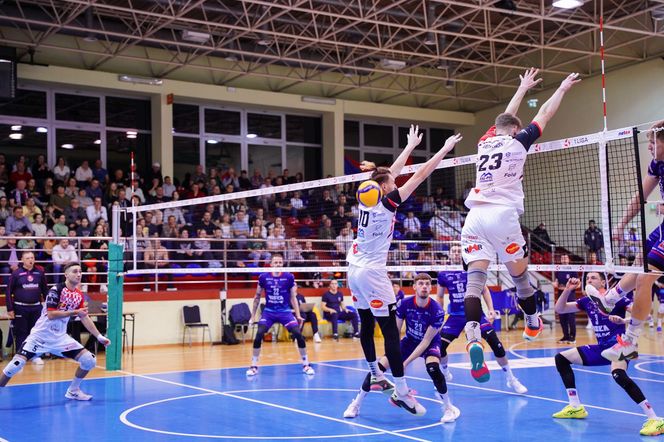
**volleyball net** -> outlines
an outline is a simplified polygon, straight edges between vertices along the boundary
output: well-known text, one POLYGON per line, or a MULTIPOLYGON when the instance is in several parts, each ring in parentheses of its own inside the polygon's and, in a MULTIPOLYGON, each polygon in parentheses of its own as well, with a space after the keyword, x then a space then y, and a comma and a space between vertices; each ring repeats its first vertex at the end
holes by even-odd
MULTIPOLYGON (((284 258, 284 267, 270 270, 293 272, 301 285, 316 287, 329 278, 345 279, 346 267, 345 257, 355 234, 359 212, 355 192, 358 184, 369 178, 370 172, 351 175, 132 207, 128 208, 125 220, 112 228, 122 230, 121 241, 125 248, 125 270, 128 275, 156 275, 165 283, 203 275, 215 282, 224 282, 227 289, 237 283, 253 280, 268 267, 272 256, 280 253, 284 258)), ((590 271, 630 273, 643 271, 647 209, 644 205, 619 236, 612 235, 633 196, 640 192, 641 178, 639 145, 644 146, 646 127, 636 126, 536 144, 530 149, 524 172, 525 211, 520 220, 530 252, 530 270, 548 279, 557 271, 585 272, 590 271)), ((444 159, 428 183, 424 183, 397 211, 392 244, 388 260, 388 270, 396 280, 411 279, 415 273, 459 270, 463 267, 454 248, 460 245, 461 230, 467 211, 462 202, 475 183, 475 154, 444 159)), ((405 167, 396 184, 402 183, 421 166, 417 164, 405 167)), ((497 275, 506 270, 496 260, 489 269, 497 275)), ((213 183, 202 183, 214 193, 213 183)), ((179 195, 187 198, 186 188, 179 195)), ((649 223, 657 223, 656 215, 649 223)))

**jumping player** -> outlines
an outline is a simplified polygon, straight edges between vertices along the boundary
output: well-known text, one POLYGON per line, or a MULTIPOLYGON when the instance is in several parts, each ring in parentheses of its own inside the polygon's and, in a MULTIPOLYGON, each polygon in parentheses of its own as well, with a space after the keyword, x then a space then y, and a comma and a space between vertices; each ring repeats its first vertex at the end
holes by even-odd
MULTIPOLYGON (((467 273, 460 271, 446 271, 438 273, 438 300, 441 306, 444 305, 444 292, 446 288, 449 295, 448 316, 441 329, 441 363, 444 375, 448 381, 452 381, 452 373, 449 371, 447 349, 452 342, 461 334, 465 324, 464 297, 467 284, 467 273)), ((482 338, 489 344, 498 363, 507 376, 507 386, 519 394, 525 394, 528 390, 513 374, 504 348, 491 324, 494 315, 493 302, 489 290, 485 287, 483 297, 487 306, 487 311, 491 321, 483 313, 481 317, 480 326, 482 338)), ((487 382, 491 376, 485 362, 479 370, 471 369, 471 375, 479 382, 487 382)), ((453 245, 450 249, 451 264, 461 264, 461 246, 453 245)))
POLYGON ((497 116, 495 123, 481 139, 478 145, 477 173, 476 184, 466 199, 465 204, 470 210, 462 230, 462 249, 463 259, 468 268, 465 301, 467 349, 470 355, 472 370, 480 370, 485 363, 481 343, 481 326, 482 308, 480 298, 485 288, 489 263, 498 255, 507 268, 515 285, 520 308, 524 311, 526 325, 523 336, 527 341, 536 339, 543 328, 543 323, 537 312, 534 290, 529 281, 527 270, 528 263, 526 243, 521 232, 519 217, 524 212, 523 201, 522 177, 528 150, 557 111, 564 96, 579 81, 578 74, 570 74, 548 100, 544 103, 531 123, 524 129, 515 114, 526 91, 539 82, 535 78, 538 71, 531 69, 521 76, 521 85, 504 113, 497 116))
POLYGON ((88 311, 84 304, 84 296, 79 287, 82 276, 81 266, 77 263, 69 263, 64 267, 65 282, 53 286, 48 292, 44 306, 40 317, 21 347, 18 352, 3 370, 3 374, 0 378, 0 387, 4 387, 14 375, 20 372, 26 361, 46 353, 50 353, 72 359, 78 362, 79 366, 71 383, 65 394, 66 399, 85 401, 92 399, 91 395, 85 393, 79 388, 83 379, 96 365, 96 358, 77 341, 67 334, 67 325, 71 317, 78 316, 85 327, 102 345, 108 346, 111 341, 99 332, 88 315, 88 311))
MULTIPOLYGON (((658 417, 638 386, 626 373, 628 364, 627 360, 610 361, 602 356, 602 350, 611 347, 625 330, 625 314, 630 301, 626 297, 619 300, 608 315, 599 309, 597 305, 586 296, 574 302, 568 302, 568 298, 580 285, 580 281, 576 278, 571 278, 567 283, 565 289, 554 306, 557 313, 575 313, 582 310, 586 312, 593 326, 598 343, 569 349, 557 354, 555 358, 556 367, 566 388, 569 401, 569 405, 553 415, 554 418, 573 419, 585 418, 588 414, 580 401, 571 364, 586 366, 601 366, 610 365, 613 378, 618 385, 623 388, 633 401, 641 407, 647 418, 640 432, 641 435, 652 436, 664 434, 664 419, 658 417)), ((587 288, 593 287, 601 297, 604 290, 605 281, 598 272, 590 272, 587 276, 587 288)))
POLYGON ((408 157, 422 139, 419 128, 411 126, 407 139, 408 143, 391 168, 377 168, 370 177, 380 185, 384 195, 383 199, 374 207, 359 206, 360 210, 357 235, 348 253, 348 283, 362 323, 360 334, 361 344, 372 376, 371 385, 374 389, 388 390, 394 388, 385 377, 378 367, 374 342, 374 322, 378 322, 384 337, 385 347, 385 354, 395 380, 396 388, 390 399, 393 403, 416 415, 423 415, 426 411, 410 393, 404 375, 399 343, 399 333, 396 323, 396 298, 386 268, 388 251, 390 247, 396 210, 435 169, 444 156, 461 140, 461 135, 455 135, 447 139, 444 146, 428 161, 399 189, 395 183, 395 177, 399 176, 408 157))
MULTIPOLYGON (((297 290, 293 274, 288 272, 263 273, 259 278, 251 314, 252 321, 260 304, 261 295, 265 293, 266 303, 260 319, 253 345, 253 352, 251 365, 246 372, 247 376, 252 377, 258 374, 258 363, 263 339, 265 334, 275 322, 281 323, 290 333, 297 343, 303 366, 303 374, 312 375, 316 373, 309 363, 306 348, 305 340, 299 328, 304 319, 300 316, 299 306, 297 299, 297 290)), ((271 256, 271 267, 276 268, 283 267, 284 262, 282 255, 276 253, 271 256)))
MULTIPOLYGON (((590 296, 592 300, 606 313, 610 311, 619 299, 635 289, 634 302, 632 308, 630 321, 625 333, 619 337, 615 345, 609 349, 603 351, 602 356, 612 361, 617 361, 623 359, 634 359, 638 357, 638 339, 652 307, 651 287, 664 270, 664 222, 651 232, 646 242, 644 253, 647 257, 647 264, 651 272, 639 274, 628 274, 603 297, 590 296)), ((664 199, 664 120, 654 124, 648 133, 648 148, 653 158, 648 168, 647 175, 643 180, 642 185, 644 198, 648 197, 659 184, 660 196, 664 199)), ((632 198, 615 230, 613 235, 614 239, 623 239, 624 230, 635 215, 640 212, 642 202, 638 190, 632 198)))
MULTIPOLYGON (((404 299, 396 311, 397 327, 400 331, 405 321, 406 325, 406 334, 400 343, 401 353, 404 368, 419 357, 424 358, 427 371, 433 381, 438 397, 441 401, 443 415, 440 422, 446 423, 455 421, 460 416, 460 411, 450 401, 444 376, 440 368, 440 338, 439 333, 444 317, 444 311, 438 303, 432 302, 429 296, 431 292, 431 277, 425 273, 419 273, 414 279, 415 296, 404 299)), ((367 373, 365 380, 357 396, 350 404, 344 413, 344 418, 353 418, 359 415, 360 408, 365 397, 371 389, 371 373, 367 373)), ((379 369, 384 373, 389 366, 388 360, 384 355, 378 363, 379 369)))

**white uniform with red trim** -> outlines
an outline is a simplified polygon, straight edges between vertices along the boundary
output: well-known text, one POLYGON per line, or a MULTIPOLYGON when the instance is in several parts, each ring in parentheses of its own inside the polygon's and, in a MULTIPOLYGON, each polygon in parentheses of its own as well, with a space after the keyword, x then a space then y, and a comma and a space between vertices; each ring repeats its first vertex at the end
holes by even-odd
POLYGON ((66 317, 53 319, 48 319, 48 311, 70 311, 82 308, 84 307, 84 297, 82 292, 77 288, 71 289, 67 288, 65 284, 61 283, 54 286, 49 290, 41 315, 24 344, 22 350, 39 355, 47 352, 53 354, 60 355, 64 352, 82 349, 83 347, 80 343, 67 334, 67 327, 70 317, 66 317))
POLYGON ((348 277, 348 283, 355 307, 359 309, 370 309, 375 316, 389 316, 388 306, 397 302, 386 270, 388 254, 392 239, 396 210, 401 202, 398 190, 394 190, 387 195, 375 207, 367 207, 361 204, 357 235, 347 255, 347 260, 349 264, 348 277))
POLYGON ((518 217, 524 212, 522 180, 524 167, 528 151, 533 142, 541 135, 541 129, 534 121, 514 137, 507 135, 496 136, 494 126, 481 138, 478 147, 478 157, 476 165, 476 184, 466 199, 465 204, 470 210, 462 229, 462 255, 466 264, 479 260, 493 261, 497 254, 502 262, 509 262, 525 257, 527 252, 518 217))

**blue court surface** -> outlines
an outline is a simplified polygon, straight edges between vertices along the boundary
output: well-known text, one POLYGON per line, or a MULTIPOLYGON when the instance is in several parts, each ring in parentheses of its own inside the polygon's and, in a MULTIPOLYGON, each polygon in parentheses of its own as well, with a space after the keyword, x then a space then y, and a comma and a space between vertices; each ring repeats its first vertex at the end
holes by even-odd
MULTIPOLYGON (((342 413, 355 394, 365 374, 365 362, 357 360, 316 363, 316 376, 306 377, 298 365, 262 366, 257 378, 247 380, 244 368, 222 369, 123 376, 86 380, 83 389, 95 396, 91 402, 68 401, 63 397, 69 382, 58 382, 11 386, 0 391, 0 437, 10 441, 61 440, 133 441, 150 440, 178 441, 212 439, 263 440, 326 440, 379 441, 413 440, 422 441, 553 440, 595 441, 604 440, 636 440, 644 418, 640 410, 614 382, 607 366, 575 370, 580 396, 590 415, 582 421, 558 421, 549 416, 566 405, 566 396, 552 359, 557 349, 540 350, 511 350, 510 357, 515 375, 530 389, 527 395, 519 396, 507 389, 504 375, 491 360, 492 379, 480 385, 471 378, 465 364, 466 355, 451 354, 453 381, 448 385, 453 403, 461 409, 461 416, 455 423, 442 425, 440 405, 434 400, 433 387, 420 360, 408 368, 409 385, 428 409, 426 416, 416 417, 390 405, 384 395, 372 392, 366 399, 359 417, 352 420, 343 419, 342 413)), ((657 411, 664 410, 664 357, 644 355, 628 369, 657 411)))

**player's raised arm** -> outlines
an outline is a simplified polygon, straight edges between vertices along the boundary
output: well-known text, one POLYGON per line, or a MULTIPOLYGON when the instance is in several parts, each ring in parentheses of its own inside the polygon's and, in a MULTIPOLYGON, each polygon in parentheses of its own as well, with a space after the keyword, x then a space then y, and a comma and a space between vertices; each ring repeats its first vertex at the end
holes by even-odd
POLYGON ((578 73, 572 73, 566 77, 558 88, 554 93, 542 106, 533 120, 538 125, 540 130, 544 130, 545 127, 557 111, 564 96, 573 86, 581 81, 578 73))
POLYGON ((433 326, 429 326, 426 331, 423 338, 406 360, 404 362, 404 367, 408 366, 412 362, 421 356, 424 352, 430 345, 433 340, 440 332, 440 328, 436 328, 433 326))
MULTIPOLYGON (((629 223, 640 210, 641 204, 642 204, 639 191, 637 189, 624 211, 620 221, 612 233, 612 235, 615 240, 622 241, 624 230, 629 223)), ((644 177, 642 183, 644 197, 648 197, 657 186, 659 182, 659 178, 651 175, 649 170, 649 174, 644 177)))
POLYGON ((522 100, 527 92, 542 81, 541 77, 538 79, 534 78, 539 74, 539 69, 533 68, 529 68, 524 74, 519 76, 520 80, 520 85, 505 110, 505 113, 509 113, 516 116, 522 100))
POLYGON ((419 133, 419 126, 411 125, 407 137, 407 144, 402 151, 398 157, 390 168, 390 172, 394 177, 398 177, 401 173, 401 171, 406 163, 407 160, 412 152, 422 141, 423 133, 419 133))
POLYGON ((580 280, 577 278, 570 278, 567 282, 565 289, 561 294, 556 302, 555 307, 555 312, 559 314, 576 313, 580 310, 575 302, 568 302, 568 298, 570 294, 574 293, 580 286, 580 280))

